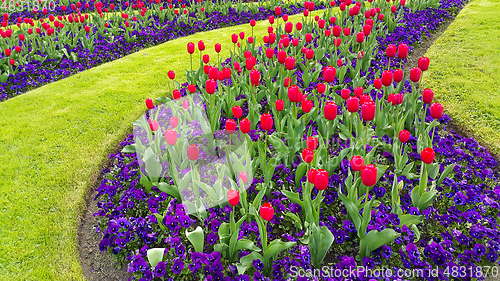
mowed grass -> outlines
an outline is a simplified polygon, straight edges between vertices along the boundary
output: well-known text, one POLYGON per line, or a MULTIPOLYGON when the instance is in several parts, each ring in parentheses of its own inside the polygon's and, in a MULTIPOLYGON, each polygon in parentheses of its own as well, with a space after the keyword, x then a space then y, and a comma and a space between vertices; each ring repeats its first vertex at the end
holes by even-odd
MULTIPOLYGON (((212 62, 216 62, 215 43, 222 43, 221 58, 226 58, 233 46, 229 35, 245 31, 247 38, 252 32, 249 24, 238 26, 216 30, 174 40, 155 47, 146 49, 120 59, 47 85, 9 100, 0 104, 0 280, 84 280, 78 254, 77 236, 78 220, 85 206, 84 197, 90 190, 91 177, 100 171, 100 166, 114 147, 131 127, 131 122, 146 112, 144 99, 165 96, 169 81, 166 74, 169 70, 174 70, 178 81, 185 82, 184 69, 189 68, 190 60, 185 46, 189 42, 204 41, 212 62)), ((254 29, 254 36, 259 43, 267 32, 268 21, 261 21, 254 29)), ((302 18, 301 14, 289 17, 293 23, 302 18)), ((197 66, 199 53, 195 51, 194 58, 197 66)), ((323 11, 315 11, 312 15, 320 15, 323 11)))
POLYGON ((431 64, 429 71, 424 74, 424 87, 428 87, 434 90, 437 101, 441 103, 456 125, 470 134, 497 155, 500 155, 500 21, 498 17, 500 10, 500 0, 474 0, 463 9, 454 21, 439 39, 435 41, 428 51, 426 56, 430 58, 431 64))

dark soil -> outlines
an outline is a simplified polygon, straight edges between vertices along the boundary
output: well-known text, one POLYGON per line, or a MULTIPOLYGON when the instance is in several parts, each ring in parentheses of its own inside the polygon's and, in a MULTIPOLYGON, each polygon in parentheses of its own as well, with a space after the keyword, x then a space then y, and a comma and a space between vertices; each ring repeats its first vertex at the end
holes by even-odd
MULTIPOLYGON (((92 215, 98 211, 96 201, 93 200, 97 193, 95 190, 100 184, 102 180, 101 170, 111 165, 111 161, 108 159, 102 163, 98 173, 92 175, 90 187, 85 199, 86 208, 80 221, 78 232, 79 255, 83 270, 84 275, 88 281, 108 281, 127 280, 134 276, 126 271, 126 265, 120 267, 113 255, 107 252, 101 252, 99 249, 99 244, 102 238, 102 234, 96 231, 95 225, 97 224, 97 219, 92 215)), ((121 149, 118 143, 109 153, 116 153, 121 149)))
MULTIPOLYGON (((86 208, 80 222, 78 233, 79 253, 85 277, 90 281, 125 280, 133 276, 126 271, 126 265, 120 268, 113 256, 107 252, 101 252, 99 249, 99 243, 102 237, 101 233, 97 233, 95 227, 97 221, 93 214, 98 210, 96 203, 93 199, 97 193, 94 191, 101 182, 102 177, 100 173, 93 176, 91 182, 91 186, 86 199, 86 208)), ((418 58, 422 57, 437 38, 441 36, 454 19, 454 17, 444 21, 438 29, 429 37, 425 37, 420 45, 414 49, 403 68, 409 77, 409 70, 417 65, 418 58)), ((447 127, 465 136, 471 136, 468 132, 452 123, 447 127)), ((327 254, 323 263, 326 264, 335 260, 332 255, 327 254)), ((103 169, 111 164, 109 160, 102 164, 103 169)), ((114 150, 115 154, 119 149, 118 144, 114 150)), ((497 154, 496 158, 500 160, 497 154)))

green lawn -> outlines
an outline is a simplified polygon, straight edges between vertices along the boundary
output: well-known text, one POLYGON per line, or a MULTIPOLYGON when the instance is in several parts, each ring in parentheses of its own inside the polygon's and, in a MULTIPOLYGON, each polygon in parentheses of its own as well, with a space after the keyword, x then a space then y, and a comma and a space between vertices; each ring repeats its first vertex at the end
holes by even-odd
MULTIPOLYGON (((178 80, 184 81, 184 69, 189 67, 189 56, 186 50, 186 43, 203 40, 211 57, 215 62, 216 54, 213 47, 215 43, 222 43, 221 58, 227 58, 232 47, 230 35, 243 31, 249 36, 251 29, 250 24, 211 31, 175 40, 139 52, 37 89, 4 102, 0 103, 0 188, 0 280, 84 280, 78 254, 77 235, 78 219, 84 207, 84 196, 90 189, 90 177, 100 171, 100 165, 108 156, 112 149, 124 136, 131 127, 131 122, 146 112, 144 100, 166 95, 167 71, 175 70, 178 80)), ((254 29, 254 34, 260 41, 267 32, 267 21, 262 21, 254 29)), ((293 21, 300 19, 301 15, 289 17, 293 21)), ((316 10, 313 15, 322 13, 316 10)))
POLYGON ((424 86, 434 90, 437 101, 443 104, 445 111, 453 119, 455 124, 466 130, 482 144, 490 148, 493 153, 500 154, 500 22, 497 17, 500 12, 500 0, 474 0, 463 9, 454 21, 439 39, 435 41, 425 56, 430 58, 431 66, 428 72, 424 74, 424 86))

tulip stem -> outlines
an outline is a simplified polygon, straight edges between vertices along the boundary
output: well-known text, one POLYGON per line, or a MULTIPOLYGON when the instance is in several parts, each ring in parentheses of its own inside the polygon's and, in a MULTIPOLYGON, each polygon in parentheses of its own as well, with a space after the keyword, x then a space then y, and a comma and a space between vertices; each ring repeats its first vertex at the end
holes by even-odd
POLYGON ((191 73, 189 74, 192 74, 193 70, 193 63, 192 54, 190 54, 191 66, 191 73))
POLYGON ((436 128, 431 129, 433 130, 431 140, 431 145, 433 148, 434 145, 433 144, 434 134, 436 130, 436 128))
POLYGON ((366 156, 366 152, 367 148, 366 149, 367 144, 368 126, 368 120, 366 123, 365 129, 364 144, 364 157, 366 156))

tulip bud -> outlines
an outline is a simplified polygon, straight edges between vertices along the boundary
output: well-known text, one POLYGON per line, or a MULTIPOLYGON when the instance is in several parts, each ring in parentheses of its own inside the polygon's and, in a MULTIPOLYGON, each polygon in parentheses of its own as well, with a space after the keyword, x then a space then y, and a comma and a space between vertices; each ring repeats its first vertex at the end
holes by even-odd
POLYGON ((409 49, 407 45, 405 44, 400 44, 398 47, 398 57, 402 59, 406 58, 408 55, 409 49))
POLYGON ((410 132, 406 130, 401 130, 399 133, 399 138, 400 142, 404 143, 408 142, 410 136, 410 132))
POLYGON ((190 42, 187 44, 187 50, 189 54, 193 54, 195 50, 195 48, 194 43, 190 42))
POLYGON ((302 155, 303 161, 307 163, 311 163, 314 157, 314 154, 313 150, 309 149, 310 148, 306 148, 302 151, 302 155))
POLYGON ((430 114, 432 118, 437 119, 441 118, 444 110, 443 106, 439 103, 435 103, 430 106, 430 114))
POLYGON ((296 27, 297 30, 300 31, 302 30, 302 23, 301 22, 297 22, 296 27))
POLYGON ((318 138, 316 138, 311 136, 309 137, 308 137, 306 141, 306 145, 308 149, 315 150, 317 148, 318 144, 318 138))
POLYGON ((425 57, 422 57, 418 59, 418 67, 423 71, 424 71, 428 70, 430 62, 429 58, 425 57))
POLYGON ((415 83, 419 81, 421 77, 422 72, 423 71, 419 69, 421 68, 412 68, 410 71, 410 80, 415 83))
POLYGON ((274 210, 271 204, 269 203, 264 203, 260 208, 260 214, 263 220, 264 219, 265 221, 269 221, 273 218, 274 214, 274 210))
POLYGON ((327 171, 322 169, 318 169, 316 174, 314 178, 314 184, 315 188, 321 191, 321 190, 325 190, 328 186, 329 180, 329 175, 327 171))
POLYGON ((424 163, 429 164, 430 164, 434 161, 435 157, 435 153, 433 149, 429 147, 421 151, 421 159, 424 163))
POLYGON ((273 123, 273 119, 271 115, 266 113, 262 115, 260 119, 261 123, 261 126, 263 130, 268 131, 272 129, 273 123))
POLYGON ((232 119, 228 119, 226 122, 225 127, 226 133, 229 134, 234 134, 236 129, 236 122, 232 119))
POLYGON ((382 85, 386 86, 390 86, 392 84, 393 80, 393 75, 392 71, 388 70, 384 71, 382 74, 381 82, 382 80, 382 85))
POLYGON ((377 169, 373 164, 369 164, 364 166, 363 166, 361 170, 361 176, 362 182, 365 186, 370 187, 376 184, 377 180, 377 169))
POLYGON ((280 112, 283 111, 284 107, 284 101, 279 99, 276 102, 275 107, 276 105, 276 110, 280 112))
POLYGON ((359 109, 359 99, 355 97, 349 97, 346 102, 347 104, 347 108, 349 112, 353 113, 358 111, 359 109))
POLYGON ((325 105, 324 110, 324 114, 326 119, 329 120, 334 120, 337 116, 337 105, 333 102, 327 102, 325 105))
POLYGON ((199 150, 196 144, 192 144, 187 148, 187 152, 188 158, 192 161, 194 161, 198 159, 199 157, 199 150))
POLYGON ((404 76, 404 72, 400 69, 396 69, 395 71, 394 69, 394 81, 398 83, 402 81, 404 76))
POLYGON ((351 167, 352 170, 356 172, 361 170, 364 165, 364 158, 360 156, 354 155, 351 159, 350 161, 351 167))
POLYGON ((282 18, 284 21, 285 22, 289 21, 288 20, 288 16, 286 13, 285 16, 284 14, 282 18))
POLYGON ((336 69, 334 67, 330 67, 330 66, 323 69, 323 73, 324 81, 328 83, 330 83, 334 81, 336 73, 336 69))
POLYGON ((240 122, 240 130, 241 132, 246 134, 250 131, 251 125, 251 120, 250 122, 247 118, 243 118, 240 122))
POLYGON ((302 109, 304 113, 308 113, 312 110, 313 106, 313 102, 309 100, 306 99, 302 101, 301 106, 302 109))
POLYGON ((388 45, 390 46, 387 46, 386 51, 386 55, 390 58, 394 57, 396 54, 397 49, 396 46, 392 45, 388 45))
POLYGON ((206 64, 208 64, 210 60, 209 55, 205 54, 204 56, 203 54, 203 62, 206 64))
POLYGON ((345 100, 347 100, 349 98, 351 91, 348 89, 342 89, 341 92, 341 98, 345 100))
POLYGON ((422 100, 425 104, 429 104, 432 103, 434 95, 433 91, 431 89, 427 88, 423 90, 422 95, 422 100))

